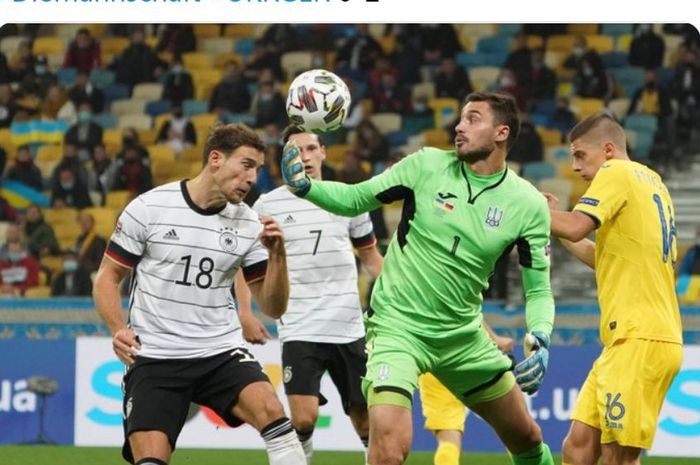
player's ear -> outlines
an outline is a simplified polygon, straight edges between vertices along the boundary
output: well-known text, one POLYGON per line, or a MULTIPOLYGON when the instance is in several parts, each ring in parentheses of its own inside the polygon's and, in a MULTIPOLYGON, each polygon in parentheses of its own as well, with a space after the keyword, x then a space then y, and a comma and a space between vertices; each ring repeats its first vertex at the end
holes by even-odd
POLYGON ((510 133, 510 127, 506 125, 499 125, 496 129, 496 134, 495 141, 498 142, 503 142, 507 141, 508 138, 510 133))
POLYGON ((209 161, 212 165, 217 167, 219 166, 221 162, 223 157, 222 153, 217 150, 211 150, 209 153, 208 157, 209 161))
POLYGON ((616 147, 614 143, 609 141, 604 144, 604 145, 603 149, 606 160, 610 160, 610 159, 614 158, 615 153, 616 151, 616 147))

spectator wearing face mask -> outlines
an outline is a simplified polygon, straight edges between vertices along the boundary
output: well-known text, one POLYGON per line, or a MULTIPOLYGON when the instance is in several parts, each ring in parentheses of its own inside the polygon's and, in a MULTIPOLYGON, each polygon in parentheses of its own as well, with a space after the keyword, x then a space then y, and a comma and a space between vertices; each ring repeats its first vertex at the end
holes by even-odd
POLYGON ((589 61, 587 58, 583 58, 578 69, 574 75, 573 82, 576 95, 583 98, 590 98, 605 99, 608 95, 611 89, 608 80, 607 74, 602 66, 597 67, 593 61, 589 61))
POLYGON ((124 159, 127 150, 133 148, 137 151, 139 157, 144 164, 149 164, 149 155, 147 150, 144 146, 140 144, 138 132, 132 127, 123 128, 122 135, 122 145, 115 158, 118 160, 124 159))
POLYGON ((228 112, 235 113, 239 113, 246 112, 250 109, 251 99, 246 83, 243 77, 243 72, 239 64, 235 61, 227 61, 224 66, 224 72, 222 80, 216 85, 212 91, 209 103, 209 111, 220 114, 228 112))
POLYGON ((51 198, 51 203, 54 208, 67 208, 65 207, 80 209, 91 207, 92 203, 87 187, 82 181, 78 180, 70 169, 66 168, 59 172, 59 183, 53 187, 51 198))
POLYGON ((658 122, 658 126, 657 136, 659 140, 668 144, 672 154, 675 143, 675 130, 670 95, 666 88, 658 84, 655 70, 646 70, 644 77, 644 85, 635 91, 628 110, 628 115, 635 114, 645 114, 655 116, 658 122))
POLYGON ((635 29, 634 37, 631 43, 628 58, 630 65, 643 67, 646 69, 656 69, 662 66, 665 52, 665 44, 661 36, 654 32, 651 24, 638 24, 635 29))
POLYGON ((285 101, 281 94, 276 90, 274 81, 269 77, 262 75, 261 79, 258 84, 258 88, 253 98, 251 106, 251 112, 255 118, 255 127, 260 128, 268 124, 275 124, 279 127, 284 127, 288 118, 285 106, 285 101))
POLYGON ((39 258, 48 255, 54 255, 58 254, 60 250, 53 228, 49 224, 45 222, 40 208, 36 205, 32 205, 27 208, 23 233, 27 241, 29 251, 34 257, 39 258))
POLYGON ((445 97, 454 98, 462 102, 466 95, 472 92, 472 86, 467 71, 462 66, 458 66, 453 56, 449 56, 442 59, 441 66, 435 78, 436 93, 436 97, 445 97))
POLYGON ((173 148, 178 155, 185 149, 196 145, 196 132, 193 124, 190 119, 184 116, 183 109, 179 106, 174 106, 171 111, 172 118, 162 125, 156 139, 156 143, 167 145, 173 148))
POLYGON ((165 77, 163 88, 162 100, 170 101, 174 105, 181 105, 184 100, 192 99, 194 95, 194 87, 192 78, 189 72, 184 69, 181 59, 175 59, 172 64, 170 69, 165 77))
POLYGON ((576 124, 576 118, 570 107, 570 101, 565 97, 558 97, 556 103, 556 108, 553 114, 549 118, 547 125, 550 128, 558 129, 562 135, 562 142, 566 142, 564 140, 569 132, 576 124))
POLYGON ((57 84, 57 76, 49 71, 47 59, 45 55, 38 55, 34 61, 33 69, 25 75, 20 84, 20 95, 27 97, 33 97, 39 99, 43 99, 46 95, 50 86, 57 84))
POLYGON ((524 77, 523 86, 527 92, 527 98, 531 101, 535 100, 554 99, 556 95, 557 79, 555 72, 544 64, 544 48, 536 48, 531 51, 529 71, 524 77))
POLYGON ((92 292, 92 284, 89 271, 80 265, 78 258, 75 252, 70 250, 63 253, 63 269, 52 279, 51 286, 51 297, 64 297, 73 296, 77 297, 86 296, 90 296, 92 292))
POLYGON ((97 113, 101 113, 104 105, 104 95, 101 90, 96 87, 90 82, 89 73, 85 72, 78 72, 75 84, 69 89, 68 96, 69 100, 73 102, 74 105, 77 109, 82 103, 87 102, 90 106, 92 112, 97 113))
POLYGON ((580 71, 583 66, 584 61, 590 65, 595 70, 604 68, 602 61, 598 53, 593 49, 588 47, 586 38, 583 36, 577 36, 575 40, 572 52, 565 60, 563 64, 563 67, 572 71, 576 72, 580 71))
POLYGON ((99 43, 92 37, 90 32, 87 28, 82 28, 77 31, 75 39, 69 46, 64 59, 64 68, 75 68, 79 71, 88 73, 94 68, 99 68, 101 65, 101 55, 99 43))
POLYGON ((104 204, 105 195, 110 191, 114 181, 114 176, 115 164, 110 157, 104 144, 97 144, 93 152, 93 159, 88 174, 88 189, 91 191, 96 191, 100 193, 104 204))
POLYGON ((123 158, 116 160, 116 174, 113 188, 116 190, 127 190, 135 196, 150 190, 153 186, 152 176, 150 166, 145 164, 136 146, 125 147, 123 158))
POLYGON ((80 159, 75 145, 68 143, 64 143, 63 150, 63 156, 52 172, 50 187, 52 190, 59 184, 59 173, 65 169, 68 169, 72 171, 76 180, 86 183, 88 178, 87 171, 80 159))
POLYGON ((25 292, 28 288, 37 286, 39 281, 39 264, 35 257, 31 256, 23 245, 19 240, 13 240, 7 243, 7 258, 0 262, 0 293, 5 296, 12 296, 16 297, 23 296, 25 292))
POLYGON ((92 158, 92 154, 95 146, 102 143, 103 133, 102 127, 92 121, 92 112, 89 102, 82 102, 78 108, 78 122, 71 126, 68 130, 64 139, 65 143, 74 145, 77 149, 79 159, 84 162, 92 158))
POLYGON ((43 191, 43 181, 41 171, 35 164, 28 145, 22 145, 17 150, 14 165, 9 168, 6 174, 7 178, 21 183, 38 191, 43 191))
POLYGON ((517 80, 514 72, 507 68, 503 68, 494 87, 492 86, 493 90, 495 91, 512 95, 515 99, 518 105, 518 109, 521 111, 525 111, 527 103, 525 92, 523 88, 517 80))

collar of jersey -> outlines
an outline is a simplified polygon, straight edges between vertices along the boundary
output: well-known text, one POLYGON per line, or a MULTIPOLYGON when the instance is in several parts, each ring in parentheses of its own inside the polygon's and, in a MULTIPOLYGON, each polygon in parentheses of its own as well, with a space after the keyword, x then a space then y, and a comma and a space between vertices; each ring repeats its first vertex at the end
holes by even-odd
POLYGON ((479 175, 473 172, 467 165, 467 163, 461 163, 461 172, 466 181, 469 195, 468 203, 473 204, 478 197, 486 191, 494 188, 501 184, 505 179, 508 172, 508 167, 504 168, 502 171, 489 175, 479 175), (473 188, 482 188, 478 192, 474 193, 473 188))
POLYGON ((215 207, 204 209, 195 204, 190 195, 187 189, 186 184, 186 180, 181 180, 180 185, 182 194, 188 206, 194 211, 199 214, 208 216, 215 215, 219 213, 226 208, 227 204, 226 203, 220 207, 215 207))

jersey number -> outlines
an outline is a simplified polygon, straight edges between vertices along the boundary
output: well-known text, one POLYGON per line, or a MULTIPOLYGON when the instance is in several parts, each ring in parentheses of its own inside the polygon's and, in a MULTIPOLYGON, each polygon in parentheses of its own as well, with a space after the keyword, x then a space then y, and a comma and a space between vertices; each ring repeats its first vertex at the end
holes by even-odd
POLYGON ((312 234, 316 234, 316 239, 313 250, 312 255, 316 255, 321 236, 322 232, 322 230, 310 230, 309 232, 312 234))
POLYGON ((450 253, 452 256, 456 255, 456 252, 461 239, 459 236, 454 236, 453 241, 452 247, 450 253))
MULTIPOLYGON (((210 287, 213 281, 212 274, 214 267, 214 263, 212 259, 208 257, 203 257, 199 263, 199 271, 195 277, 195 283, 197 287, 205 289, 210 287)), ((188 286, 193 285, 188 281, 189 273, 192 256, 188 255, 180 258, 185 262, 183 276, 181 280, 175 281, 176 284, 188 286)))
POLYGON ((655 193, 653 199, 657 206, 661 225, 663 261, 666 263, 673 246, 673 241, 676 234, 676 230, 670 208, 668 208, 668 223, 665 214, 664 205, 660 196, 655 193))

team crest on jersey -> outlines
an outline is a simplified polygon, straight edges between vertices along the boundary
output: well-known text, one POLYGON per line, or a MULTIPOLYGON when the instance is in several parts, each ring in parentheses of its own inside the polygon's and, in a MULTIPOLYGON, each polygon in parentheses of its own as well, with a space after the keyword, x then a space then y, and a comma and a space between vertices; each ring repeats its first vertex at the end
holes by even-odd
POLYGON ((127 401, 125 408, 124 418, 127 419, 130 415, 132 411, 133 407, 133 397, 129 397, 129 399, 127 401))
POLYGON ((229 228, 224 228, 221 233, 219 239, 219 244, 222 249, 226 252, 231 253, 235 251, 238 245, 238 241, 235 232, 229 228))
POLYGON ((291 366, 285 366, 283 372, 283 383, 286 384, 290 382, 292 378, 293 375, 291 366))
POLYGON ((489 207, 486 215, 485 222, 486 226, 490 228, 494 229, 499 227, 502 220, 504 214, 504 210, 497 207, 489 207))
POLYGON ((382 382, 388 380, 390 375, 390 369, 388 365, 384 364, 383 364, 379 367, 376 380, 382 382))
POLYGON ((123 227, 121 220, 118 220, 115 227, 114 234, 115 235, 117 236, 121 234, 123 227))

